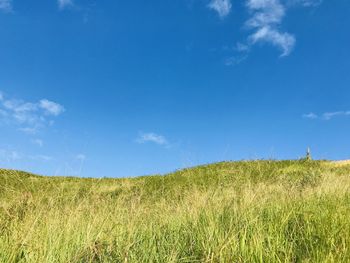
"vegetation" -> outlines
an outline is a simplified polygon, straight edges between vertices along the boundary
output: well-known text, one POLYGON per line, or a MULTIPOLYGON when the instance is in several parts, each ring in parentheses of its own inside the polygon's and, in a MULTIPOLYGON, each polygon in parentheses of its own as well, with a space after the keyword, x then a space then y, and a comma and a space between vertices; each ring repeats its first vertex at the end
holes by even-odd
POLYGON ((88 179, 61 177, 43 177, 18 171, 0 170, 0 262, 350 262, 350 164, 302 160, 298 161, 258 161, 226 162, 186 169, 164 176, 153 176, 130 179, 88 179))

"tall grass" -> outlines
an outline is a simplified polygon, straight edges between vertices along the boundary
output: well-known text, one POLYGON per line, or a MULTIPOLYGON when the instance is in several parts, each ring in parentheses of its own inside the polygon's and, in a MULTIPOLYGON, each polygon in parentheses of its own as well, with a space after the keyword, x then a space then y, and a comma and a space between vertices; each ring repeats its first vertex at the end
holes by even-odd
POLYGON ((132 179, 89 179, 41 177, 25 173, 5 170, 0 170, 0 262, 350 262, 350 165, 336 166, 330 162, 310 161, 253 161, 249 162, 227 162, 187 169, 164 176, 143 177, 132 179))

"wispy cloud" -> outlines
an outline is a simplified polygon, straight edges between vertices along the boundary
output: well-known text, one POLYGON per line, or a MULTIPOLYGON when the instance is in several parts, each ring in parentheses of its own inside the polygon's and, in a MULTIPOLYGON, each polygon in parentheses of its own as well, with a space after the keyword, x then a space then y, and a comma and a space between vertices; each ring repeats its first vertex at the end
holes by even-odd
POLYGON ((209 8, 217 12, 221 19, 227 16, 230 12, 232 7, 231 0, 211 0, 209 4, 208 3, 208 8, 209 8))
POLYGON ((325 120, 329 120, 335 117, 340 116, 350 116, 350 111, 338 111, 334 112, 327 112, 322 115, 322 116, 325 120))
POLYGON ((319 115, 312 113, 305 114, 304 113, 303 118, 310 119, 317 119, 326 120, 330 120, 336 117, 341 117, 341 116, 345 117, 346 116, 350 116, 350 111, 337 111, 333 112, 326 112, 319 115))
POLYGON ((159 135, 155 133, 140 133, 137 139, 136 138, 136 142, 141 144, 151 142, 149 143, 154 143, 160 145, 166 146, 170 144, 169 143, 165 137, 161 135, 159 135))
POLYGON ((11 12, 12 10, 12 0, 0 0, 0 10, 4 12, 11 12))
POLYGON ((310 119, 317 119, 318 117, 319 116, 311 112, 310 113, 304 114, 302 116, 303 118, 310 119))
POLYGON ((22 131, 26 133, 35 134, 39 130, 52 124, 53 118, 58 116, 64 112, 65 110, 63 106, 55 102, 43 99, 38 102, 34 103, 16 99, 8 99, 0 92, 0 121, 7 124, 13 124, 17 125, 18 130, 22 131))
POLYGON ((237 47, 233 48, 239 52, 245 52, 249 51, 250 47, 249 45, 241 43, 242 42, 238 42, 236 45, 236 46, 237 47))
POLYGON ((248 0, 246 5, 248 9, 252 14, 251 18, 246 21, 246 25, 248 29, 253 29, 254 31, 248 38, 248 42, 251 45, 261 42, 262 43, 267 43, 271 44, 275 46, 281 50, 281 57, 289 55, 293 49, 296 41, 294 36, 287 32, 281 32, 279 27, 282 22, 285 15, 285 7, 281 4, 280 0, 248 0))
POLYGON ((237 42, 235 46, 231 48, 229 46, 227 49, 226 45, 223 50, 225 52, 229 51, 231 54, 225 57, 223 61, 225 66, 235 66, 240 64, 247 59, 251 48, 251 46, 247 44, 239 42, 237 42), (234 54, 232 56, 232 52, 233 50, 234 54))
POLYGON ((322 5, 323 0, 288 0, 287 3, 289 5, 301 5, 305 7, 315 7, 320 5, 321 3, 322 5))
POLYGON ((245 52, 244 54, 236 56, 233 56, 229 57, 224 60, 224 64, 227 66, 232 66, 237 65, 241 63, 247 59, 248 56, 245 52))
POLYGON ((64 112, 65 110, 63 106, 57 103, 50 101, 46 99, 44 99, 39 102, 39 106, 44 110, 47 115, 50 115, 57 116, 64 112))
POLYGON ((60 10, 62 10, 68 7, 70 7, 74 5, 73 0, 58 0, 58 6, 60 10))
POLYGON ((315 7, 321 4, 323 0, 245 0, 245 5, 248 11, 249 15, 248 19, 244 22, 244 27, 249 33, 244 41, 239 41, 233 50, 235 54, 231 54, 224 62, 225 65, 229 66, 238 64, 249 56, 248 55, 254 46, 258 44, 268 44, 275 47, 280 50, 280 57, 285 57, 291 54, 296 44, 296 39, 295 35, 282 29, 283 25, 283 21, 289 8, 298 6, 305 7, 315 7))

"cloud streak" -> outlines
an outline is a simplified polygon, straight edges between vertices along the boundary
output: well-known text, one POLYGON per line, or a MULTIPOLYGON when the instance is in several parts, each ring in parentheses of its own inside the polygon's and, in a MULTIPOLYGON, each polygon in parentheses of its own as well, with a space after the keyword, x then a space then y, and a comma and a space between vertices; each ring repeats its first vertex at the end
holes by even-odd
POLYGON ((322 5, 323 0, 290 0, 286 2, 288 3, 286 4, 291 5, 300 5, 306 7, 315 7, 320 5, 321 3, 322 5))
POLYGON ((217 12, 220 18, 224 18, 230 14, 232 6, 231 1, 232 0, 211 0, 209 4, 208 3, 208 8, 213 10, 217 12))
POLYGON ((169 143, 165 137, 161 135, 155 134, 157 133, 140 133, 138 139, 137 137, 136 142, 141 144, 148 143, 153 143, 159 145, 165 146, 169 145, 169 143))
POLYGON ((319 115, 318 115, 314 113, 303 114, 303 116, 302 117, 306 119, 316 119, 327 120, 327 121, 332 119, 336 117, 345 117, 350 116, 350 111, 335 111, 333 112, 326 112, 319 115))
POLYGON ((308 119, 317 119, 318 117, 318 115, 317 115, 312 112, 305 114, 302 115, 303 118, 308 119))
POLYGON ((338 111, 336 112, 327 112, 322 115, 323 119, 328 120, 330 120, 334 118, 334 117, 343 116, 350 116, 350 111, 338 111))
POLYGON ((43 99, 36 103, 26 102, 22 100, 14 99, 7 99, 0 91, 0 121, 6 124, 12 125, 16 125, 20 131, 31 134, 35 134, 37 131, 50 125, 53 123, 53 118, 58 116, 62 114, 65 110, 63 106, 55 102, 45 99, 43 99))

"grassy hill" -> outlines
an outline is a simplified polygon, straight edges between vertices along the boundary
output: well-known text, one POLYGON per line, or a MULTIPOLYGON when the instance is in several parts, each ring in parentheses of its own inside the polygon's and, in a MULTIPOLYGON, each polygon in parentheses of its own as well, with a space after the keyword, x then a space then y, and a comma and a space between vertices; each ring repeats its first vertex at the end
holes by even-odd
POLYGON ((128 179, 85 179, 69 177, 44 177, 18 171, 0 170, 0 262, 350 262, 350 164, 324 161, 246 161, 219 163, 181 170, 164 176, 153 176, 128 179))

